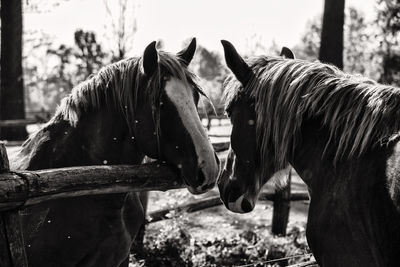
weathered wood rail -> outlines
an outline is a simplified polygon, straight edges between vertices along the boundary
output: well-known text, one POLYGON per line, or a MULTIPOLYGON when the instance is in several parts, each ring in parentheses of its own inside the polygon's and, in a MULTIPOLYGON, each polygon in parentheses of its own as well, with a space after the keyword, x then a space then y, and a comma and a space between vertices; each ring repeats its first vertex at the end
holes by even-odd
POLYGON ((294 265, 286 266, 289 267, 317 267, 319 266, 315 260, 310 260, 310 261, 299 263, 294 265))
MULTIPOLYGON (((185 212, 189 213, 194 212, 201 210, 218 206, 223 204, 219 196, 213 196, 215 197, 210 197, 191 203, 180 205, 173 208, 169 208, 155 211, 148 213, 147 218, 148 218, 147 223, 152 223, 166 219, 169 219, 168 214, 172 212, 185 212)), ((300 191, 293 191, 290 195, 286 201, 302 201, 309 200, 308 192, 300 191)), ((275 201, 279 198, 276 192, 262 192, 259 197, 259 201, 275 201)), ((287 222, 284 225, 286 226, 287 222)), ((285 230, 286 233, 286 227, 285 230)))
POLYGON ((77 167, 53 169, 35 171, 5 172, 0 175, 0 211, 10 210, 24 206, 36 204, 46 201, 61 198, 75 197, 84 195, 105 194, 158 190, 163 191, 180 188, 184 186, 182 181, 175 170, 163 163, 154 162, 141 165, 96 166, 77 167))
MULTIPOLYGON (((0 178, 0 211, 11 210, 23 206, 37 204, 44 201, 60 198, 73 197, 88 195, 160 190, 163 191, 180 188, 184 187, 183 181, 179 178, 178 172, 165 164, 166 163, 155 162, 137 165, 95 166, 74 167, 42 170, 34 171, 9 171, 9 165, 6 150, 3 143, 1 146, 1 154, 2 166, 0 178)), ((218 151, 226 150, 229 144, 225 142, 215 144, 215 149, 218 151)))
POLYGON ((36 119, 18 119, 14 120, 0 120, 0 127, 11 127, 20 126, 24 126, 32 124, 43 123, 43 121, 36 119))

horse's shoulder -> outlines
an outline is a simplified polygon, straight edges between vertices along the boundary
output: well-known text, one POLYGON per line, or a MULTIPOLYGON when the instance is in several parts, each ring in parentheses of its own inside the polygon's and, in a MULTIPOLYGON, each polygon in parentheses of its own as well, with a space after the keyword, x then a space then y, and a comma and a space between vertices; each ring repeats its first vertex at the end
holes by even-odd
POLYGON ((391 145, 388 153, 388 157, 386 163, 386 177, 387 181, 386 181, 390 196, 394 202, 394 203, 400 212, 400 140, 397 140, 391 145))

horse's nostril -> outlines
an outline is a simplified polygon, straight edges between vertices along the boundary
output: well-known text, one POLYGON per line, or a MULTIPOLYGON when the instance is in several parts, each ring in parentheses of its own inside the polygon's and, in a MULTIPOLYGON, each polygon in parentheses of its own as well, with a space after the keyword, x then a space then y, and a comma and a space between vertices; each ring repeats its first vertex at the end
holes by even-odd
POLYGON ((202 191, 205 191, 210 189, 214 187, 215 185, 215 183, 210 183, 212 184, 207 184, 201 187, 202 191))
POLYGON ((199 169, 203 168, 206 163, 205 160, 202 159, 198 161, 198 168, 201 168, 199 169))
POLYGON ((241 208, 243 212, 248 212, 252 211, 253 207, 249 201, 247 199, 243 198, 241 205, 241 208))
POLYGON ((236 202, 236 200, 242 195, 234 192, 231 192, 228 197, 228 202, 231 203, 236 202))
POLYGON ((204 174, 202 170, 200 170, 199 169, 197 182, 199 185, 204 184, 204 183, 206 180, 204 174))

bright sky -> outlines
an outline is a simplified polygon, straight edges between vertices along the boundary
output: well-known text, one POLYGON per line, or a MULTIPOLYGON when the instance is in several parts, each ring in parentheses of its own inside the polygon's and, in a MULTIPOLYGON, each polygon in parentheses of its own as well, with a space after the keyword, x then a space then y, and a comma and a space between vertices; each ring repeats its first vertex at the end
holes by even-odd
MULTIPOLYGON (((133 54, 141 54, 147 44, 154 40, 164 39, 165 50, 173 52, 180 50, 183 41, 190 37, 197 37, 200 44, 211 50, 221 51, 220 39, 226 39, 232 42, 240 52, 244 52, 248 49, 249 41, 256 33, 267 48, 273 40, 279 45, 292 46, 298 42, 301 34, 305 31, 306 22, 323 12, 323 0, 210 0, 135 0, 139 5, 136 10, 137 30, 133 45, 133 54)), ((104 2, 100 0, 70 0, 61 4, 49 12, 36 14, 32 13, 26 14, 24 24, 26 29, 40 29, 47 33, 54 35, 59 43, 73 44, 73 34, 76 29, 92 30, 98 33, 98 40, 105 40, 106 25, 110 23, 107 17, 104 2)), ((374 7, 376 0, 346 0, 346 7, 353 6, 363 11, 369 17, 374 18, 374 7)), ((119 1, 111 0, 115 5, 119 1)))

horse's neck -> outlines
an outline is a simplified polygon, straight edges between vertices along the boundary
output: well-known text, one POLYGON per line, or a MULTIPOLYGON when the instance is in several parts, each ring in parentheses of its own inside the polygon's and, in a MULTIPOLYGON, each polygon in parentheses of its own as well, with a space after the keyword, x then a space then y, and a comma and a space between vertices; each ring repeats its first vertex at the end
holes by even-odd
POLYGON ((143 158, 143 155, 134 143, 130 135, 123 118, 111 112, 95 112, 97 113, 83 114, 76 126, 72 126, 69 122, 62 119, 54 119, 41 130, 33 135, 30 140, 20 153, 20 165, 15 167, 21 169, 41 169, 74 166, 113 164, 131 164, 140 163, 143 158))
POLYGON ((324 145, 326 141, 323 137, 324 135, 324 131, 320 129, 320 126, 318 126, 318 121, 306 122, 302 125, 301 134, 300 138, 297 138, 302 141, 296 143, 297 144, 294 150, 293 155, 289 155, 289 163, 291 164, 302 179, 305 182, 309 189, 312 189, 312 184, 314 175, 320 171, 319 168, 323 169, 325 162, 322 161, 322 156, 324 152, 324 145), (319 131, 314 130, 319 128, 319 131))
MULTIPOLYGON (((396 209, 396 194, 389 196, 387 180, 398 181, 397 161, 400 156, 400 144, 391 149, 386 146, 369 148, 363 156, 340 160, 335 165, 333 160, 335 155, 334 146, 330 147, 325 151, 325 145, 329 136, 326 130, 311 123, 303 129, 302 139, 291 158, 290 162, 311 191, 311 200, 308 221, 308 240, 313 249, 322 249, 327 243, 322 240, 329 240, 333 238, 346 245, 349 251, 356 251, 361 254, 374 252, 373 257, 366 259, 372 262, 378 262, 383 259, 389 259, 400 252, 400 236, 399 232, 400 214, 396 209), (388 157, 391 153, 393 160, 393 177, 388 180, 388 157), (394 152, 390 153, 393 148, 394 152), (356 236, 355 240, 352 236, 356 236)), ((398 185, 395 181, 393 185, 394 193, 398 185)), ((383 266, 392 266, 392 264, 387 264, 383 266)))

